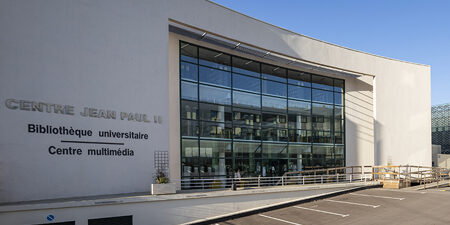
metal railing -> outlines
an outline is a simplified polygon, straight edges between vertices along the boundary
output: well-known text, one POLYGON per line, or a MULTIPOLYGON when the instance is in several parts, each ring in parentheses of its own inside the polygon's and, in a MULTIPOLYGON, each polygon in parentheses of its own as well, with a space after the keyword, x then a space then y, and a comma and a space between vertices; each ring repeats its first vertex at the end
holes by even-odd
POLYGON ((300 185, 315 184, 345 183, 356 182, 365 182, 371 180, 370 176, 366 176, 359 174, 340 174, 327 175, 323 174, 295 176, 257 177, 233 178, 223 178, 201 179, 190 179, 172 180, 173 183, 185 190, 188 189, 218 189, 231 188, 234 183, 237 188, 258 188, 274 186, 300 185))
POLYGON ((332 168, 306 170, 302 171, 288 172, 284 173, 283 176, 267 177, 261 177, 226 178, 222 177, 201 179, 192 179, 170 180, 182 189, 220 189, 231 188, 234 183, 237 188, 257 188, 275 186, 297 185, 318 184, 341 183, 376 181, 383 183, 389 181, 397 181, 403 184, 403 187, 411 186, 413 183, 426 186, 426 184, 437 182, 438 186, 440 181, 449 180, 449 170, 441 168, 433 167, 413 166, 408 165, 404 166, 352 166, 332 168))

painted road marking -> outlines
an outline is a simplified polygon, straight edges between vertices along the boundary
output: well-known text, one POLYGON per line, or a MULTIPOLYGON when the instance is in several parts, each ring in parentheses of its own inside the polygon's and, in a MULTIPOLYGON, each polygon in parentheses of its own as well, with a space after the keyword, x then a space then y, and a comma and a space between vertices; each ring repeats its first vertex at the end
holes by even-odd
POLYGON ((283 222, 290 224, 297 225, 302 225, 297 223, 292 222, 277 218, 261 214, 258 215, 260 216, 271 219, 283 222))
POLYGON ((349 204, 363 206, 371 207, 376 208, 380 206, 381 205, 372 205, 360 203, 350 202, 345 201, 329 200, 323 200, 325 201, 338 203, 349 204))
POLYGON ((342 217, 346 217, 350 215, 348 214, 342 214, 331 212, 320 210, 319 210, 308 208, 297 206, 293 206, 293 207, 301 209, 309 210, 318 212, 325 213, 333 215, 341 216, 342 217))
POLYGON ((384 196, 370 195, 364 194, 350 193, 350 195, 362 196, 371 197, 379 198, 392 199, 399 200, 403 200, 406 198, 402 198, 392 197, 384 196))

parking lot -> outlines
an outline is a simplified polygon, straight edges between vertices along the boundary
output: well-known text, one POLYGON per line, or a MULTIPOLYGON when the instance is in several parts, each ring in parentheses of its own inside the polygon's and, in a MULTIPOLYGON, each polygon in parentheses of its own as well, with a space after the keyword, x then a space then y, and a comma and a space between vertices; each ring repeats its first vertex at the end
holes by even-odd
POLYGON ((290 224, 296 225, 325 224, 333 224, 337 225, 346 224, 418 224, 422 225, 427 224, 450 224, 450 188, 433 189, 422 191, 392 190, 377 188, 375 189, 368 189, 354 192, 306 203, 296 205, 230 220, 219 223, 220 225, 277 224, 283 225, 290 224))

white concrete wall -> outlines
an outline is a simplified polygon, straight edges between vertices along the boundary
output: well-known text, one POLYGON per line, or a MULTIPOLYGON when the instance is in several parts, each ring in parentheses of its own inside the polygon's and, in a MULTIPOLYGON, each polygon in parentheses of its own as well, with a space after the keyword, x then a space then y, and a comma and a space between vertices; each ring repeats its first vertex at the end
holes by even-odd
POLYGON ((179 79, 167 74, 179 71, 171 59, 178 57, 168 52, 176 51, 177 46, 169 45, 168 19, 173 19, 214 33, 297 58, 356 71, 375 75, 376 87, 372 87, 374 80, 370 77, 346 78, 347 154, 347 165, 368 164, 400 164, 431 165, 430 67, 388 59, 340 47, 293 33, 250 18, 207 1, 161 0, 157 1, 81 0, 37 0, 33 1, 17 0, 5 0, 0 2, 0 98, 0 157, 0 201, 16 201, 63 197, 148 191, 153 173, 153 152, 157 150, 171 151, 171 167, 172 177, 179 177, 179 141, 173 133, 179 134, 178 121, 169 119, 178 115, 178 93, 172 90, 179 79), (47 154, 48 145, 57 143, 62 137, 27 134, 26 123, 46 123, 84 128, 148 132, 151 138, 148 142, 124 140, 125 145, 136 149, 136 156, 132 158, 57 157, 47 154), (123 111, 140 112, 163 117, 163 124, 142 124, 125 121, 112 121, 74 116, 10 110, 5 107, 4 101, 10 98, 74 105, 77 113, 82 107, 93 107, 123 111))

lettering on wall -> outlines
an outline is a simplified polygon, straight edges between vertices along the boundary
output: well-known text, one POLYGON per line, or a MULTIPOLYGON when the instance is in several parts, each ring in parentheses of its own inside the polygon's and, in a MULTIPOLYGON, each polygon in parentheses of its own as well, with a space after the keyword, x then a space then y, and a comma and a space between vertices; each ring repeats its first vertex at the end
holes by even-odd
MULTIPOLYGON (((116 156, 129 157, 135 155, 135 150, 131 145, 137 141, 149 141, 150 135, 144 131, 129 131, 105 129, 80 128, 73 126, 66 126, 50 124, 32 123, 28 123, 26 127, 26 133, 33 135, 38 135, 53 136, 56 138, 62 138, 57 143, 44 147, 48 155, 55 156, 78 156, 85 155, 95 157, 99 156, 112 157, 116 156)), ((89 107, 84 107, 77 113, 75 106, 42 102, 13 99, 7 99, 4 104, 9 110, 27 111, 39 113, 58 114, 73 116, 79 116, 82 118, 93 118, 113 120, 117 120, 144 123, 162 124, 162 116, 155 115, 151 118, 148 114, 140 113, 119 111, 89 107)))

